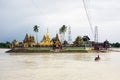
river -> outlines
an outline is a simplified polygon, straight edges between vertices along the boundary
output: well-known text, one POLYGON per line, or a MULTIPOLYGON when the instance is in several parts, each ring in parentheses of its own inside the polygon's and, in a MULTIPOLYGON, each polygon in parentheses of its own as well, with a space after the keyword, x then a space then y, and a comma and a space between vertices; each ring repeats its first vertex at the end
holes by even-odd
POLYGON ((120 52, 99 53, 58 53, 42 53, 44 54, 36 53, 16 53, 12 54, 8 53, 4 53, 9 49, 0 49, 0 80, 120 80, 120 52), (94 61, 94 58, 99 54, 101 58, 101 60, 99 61, 94 61))

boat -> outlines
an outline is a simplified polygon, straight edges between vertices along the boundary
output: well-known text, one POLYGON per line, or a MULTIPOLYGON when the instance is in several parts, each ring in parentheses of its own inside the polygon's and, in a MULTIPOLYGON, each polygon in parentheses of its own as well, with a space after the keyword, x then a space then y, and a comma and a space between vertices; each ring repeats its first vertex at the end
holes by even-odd
POLYGON ((95 56, 95 61, 99 61, 100 59, 99 54, 96 58, 95 56))

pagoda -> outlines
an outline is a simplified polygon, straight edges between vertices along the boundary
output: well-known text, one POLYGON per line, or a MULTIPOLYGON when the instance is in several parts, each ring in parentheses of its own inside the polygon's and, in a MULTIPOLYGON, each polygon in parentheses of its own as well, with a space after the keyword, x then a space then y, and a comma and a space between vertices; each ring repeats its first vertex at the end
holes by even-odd
POLYGON ((62 45, 59 39, 58 34, 56 34, 56 36, 53 41, 53 50, 60 49, 62 49, 62 45))
POLYGON ((53 43, 50 39, 50 37, 48 33, 48 31, 43 37, 42 41, 40 42, 40 46, 52 46, 53 44, 53 43))
POLYGON ((23 47, 34 47, 35 45, 35 41, 34 36, 29 35, 31 36, 29 36, 27 33, 23 41, 23 47))

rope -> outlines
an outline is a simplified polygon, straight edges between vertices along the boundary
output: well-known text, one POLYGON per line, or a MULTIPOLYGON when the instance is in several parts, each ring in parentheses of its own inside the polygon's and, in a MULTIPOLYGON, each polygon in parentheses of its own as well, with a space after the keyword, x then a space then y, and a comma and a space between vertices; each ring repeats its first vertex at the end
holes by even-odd
POLYGON ((93 35, 94 35, 94 34, 91 22, 90 18, 88 14, 87 9, 85 3, 85 1, 83 0, 83 3, 85 11, 87 18, 91 31, 93 35))

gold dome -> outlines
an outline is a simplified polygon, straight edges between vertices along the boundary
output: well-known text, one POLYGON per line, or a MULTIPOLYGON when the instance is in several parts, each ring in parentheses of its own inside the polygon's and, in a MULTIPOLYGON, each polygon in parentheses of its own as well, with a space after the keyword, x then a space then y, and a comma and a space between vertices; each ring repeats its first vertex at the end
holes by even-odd
POLYGON ((40 46, 50 46, 54 43, 50 41, 50 37, 48 33, 47 33, 43 36, 43 40, 40 42, 40 46))

